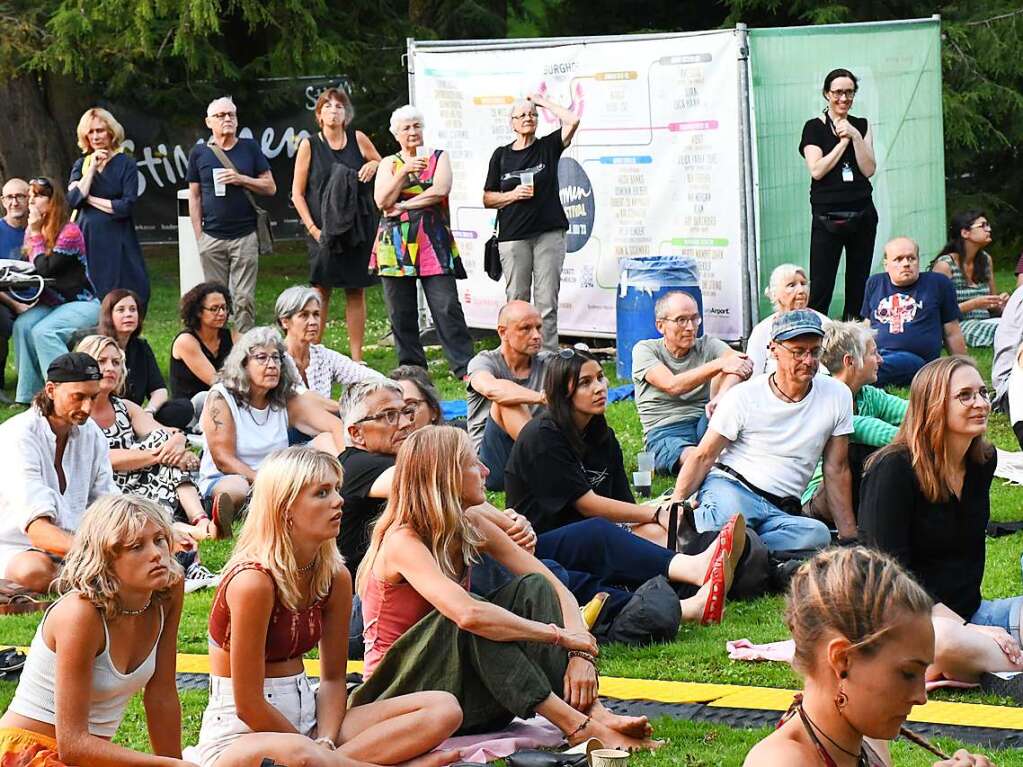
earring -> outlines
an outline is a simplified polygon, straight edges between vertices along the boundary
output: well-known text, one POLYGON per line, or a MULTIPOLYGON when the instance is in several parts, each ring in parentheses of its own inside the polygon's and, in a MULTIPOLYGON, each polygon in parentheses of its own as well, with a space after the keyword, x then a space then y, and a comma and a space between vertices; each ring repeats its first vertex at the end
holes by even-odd
POLYGON ((844 684, 840 683, 839 690, 835 697, 835 704, 837 709, 841 712, 848 703, 848 698, 844 688, 844 684))

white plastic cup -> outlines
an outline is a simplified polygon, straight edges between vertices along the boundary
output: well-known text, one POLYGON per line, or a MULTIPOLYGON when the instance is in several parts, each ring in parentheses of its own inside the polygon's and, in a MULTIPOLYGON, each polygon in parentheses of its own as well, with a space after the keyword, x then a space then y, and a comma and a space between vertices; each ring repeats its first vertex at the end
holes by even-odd
POLYGON ((591 767, 627 767, 629 759, 629 752, 613 749, 595 749, 589 753, 589 758, 591 767))
POLYGON ((534 172, 525 172, 520 174, 520 180, 522 185, 530 187, 534 186, 534 172))
POLYGON ((431 150, 424 145, 419 145, 415 147, 415 158, 428 158, 431 154, 431 150))
POLYGON ((641 472, 650 472, 654 471, 654 453, 647 451, 644 451, 637 453, 638 470, 641 472))
POLYGON ((223 176, 228 172, 228 169, 222 168, 214 168, 212 170, 214 185, 214 192, 215 196, 220 197, 226 196, 226 185, 223 180, 223 176))

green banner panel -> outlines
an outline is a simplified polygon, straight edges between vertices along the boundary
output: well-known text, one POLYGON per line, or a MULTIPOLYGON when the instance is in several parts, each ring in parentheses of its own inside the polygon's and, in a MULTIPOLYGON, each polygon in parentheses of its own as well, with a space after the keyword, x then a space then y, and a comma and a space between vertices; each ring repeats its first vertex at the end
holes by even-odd
MULTIPOLYGON (((760 297, 760 317, 773 311, 763 293, 773 267, 786 262, 808 266, 810 229, 809 174, 798 148, 803 124, 826 107, 821 91, 825 75, 834 68, 847 68, 859 77, 859 89, 851 114, 869 119, 878 167, 872 180, 879 221, 873 271, 879 270, 884 242, 903 233, 919 241, 924 269, 943 243, 946 222, 939 20, 926 20, 750 30, 750 65, 754 116, 760 297)), ((844 256, 829 314, 840 317, 844 299, 844 256)))

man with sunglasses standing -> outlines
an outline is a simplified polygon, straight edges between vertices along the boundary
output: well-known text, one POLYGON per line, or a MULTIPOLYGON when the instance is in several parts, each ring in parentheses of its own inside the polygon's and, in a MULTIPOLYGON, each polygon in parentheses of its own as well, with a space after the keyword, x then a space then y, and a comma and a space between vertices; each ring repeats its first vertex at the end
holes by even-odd
POLYGON ((801 516, 800 498, 819 460, 823 458, 824 487, 841 543, 850 543, 856 540, 857 529, 851 503, 851 477, 848 462, 849 435, 853 433, 852 395, 847 385, 817 373, 824 334, 819 316, 809 309, 780 313, 773 323, 771 350, 777 361, 777 372, 758 376, 732 387, 721 399, 698 446, 689 453, 676 481, 674 499, 687 499, 698 493, 695 521, 699 532, 721 529, 733 514, 741 513, 770 551, 812 550, 827 546, 831 541, 830 529, 821 521, 801 516))
POLYGON ((255 324, 254 296, 258 269, 259 247, 257 233, 257 213, 246 192, 270 197, 276 193, 276 186, 269 164, 255 140, 237 137, 238 119, 236 108, 231 97, 221 97, 209 104, 205 123, 212 133, 210 143, 197 143, 190 152, 186 179, 189 184, 189 213, 197 241, 205 281, 228 285, 234 308, 234 329, 243 334, 255 324), (226 167, 210 144, 225 155, 234 169, 226 167))
POLYGON ((706 431, 708 419, 718 398, 733 385, 749 378, 752 372, 752 361, 744 354, 736 352, 721 340, 704 335, 698 337, 702 317, 695 299, 685 291, 673 291, 660 296, 655 305, 655 325, 662 338, 642 340, 634 346, 632 375, 636 393, 636 404, 644 433, 646 449, 654 454, 655 471, 660 474, 675 474, 688 451, 698 444, 706 431))
POLYGON ((562 268, 566 253, 566 236, 568 221, 561 203, 558 178, 558 164, 562 153, 569 145, 579 125, 579 118, 571 110, 552 103, 541 95, 533 94, 513 103, 510 114, 511 127, 517 138, 511 144, 498 147, 492 155, 484 188, 484 207, 497 209, 497 225, 501 266, 505 278, 507 299, 531 302, 540 312, 543 323, 543 348, 550 352, 558 349, 558 301, 562 268), (535 137, 539 121, 539 108, 545 109, 560 122, 560 129, 540 138, 535 137))
MULTIPOLYGON (((28 207, 29 185, 21 178, 11 178, 3 186, 0 197, 4 210, 4 216, 0 221, 0 259, 23 260, 21 252, 28 221, 28 207)), ((17 314, 26 308, 5 291, 0 291, 0 389, 4 389, 5 383, 4 373, 9 349, 9 341, 17 314)), ((0 404, 10 404, 10 400, 4 392, 0 391, 0 404)))

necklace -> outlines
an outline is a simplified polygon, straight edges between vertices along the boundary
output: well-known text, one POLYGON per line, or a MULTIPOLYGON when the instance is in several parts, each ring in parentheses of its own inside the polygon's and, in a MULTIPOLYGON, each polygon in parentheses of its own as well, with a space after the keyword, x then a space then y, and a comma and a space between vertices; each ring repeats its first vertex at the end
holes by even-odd
POLYGON ((810 718, 801 704, 798 707, 800 715, 814 730, 822 735, 825 739, 842 752, 847 755, 857 759, 857 765, 863 765, 867 763, 867 758, 862 746, 859 753, 852 752, 844 748, 833 739, 810 718))
POLYGON ((318 560, 318 555, 313 557, 313 559, 310 563, 304 566, 297 567, 298 572, 304 572, 302 573, 310 572, 316 564, 318 560))
POLYGON ((769 378, 769 382, 774 391, 790 403, 795 404, 801 401, 809 392, 812 387, 812 380, 810 386, 804 394, 803 397, 797 400, 790 397, 782 390, 780 388, 776 382, 775 375, 773 372, 769 378))
POLYGON ((141 608, 137 610, 133 610, 122 608, 120 610, 120 615, 131 616, 138 616, 144 614, 148 610, 152 603, 152 594, 146 604, 141 608))
POLYGON ((258 409, 251 406, 251 405, 247 408, 251 419, 256 426, 265 426, 269 421, 272 408, 268 400, 266 411, 266 415, 262 423, 256 418, 256 412, 258 409))

